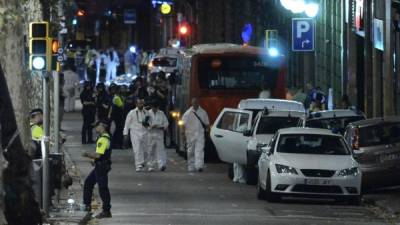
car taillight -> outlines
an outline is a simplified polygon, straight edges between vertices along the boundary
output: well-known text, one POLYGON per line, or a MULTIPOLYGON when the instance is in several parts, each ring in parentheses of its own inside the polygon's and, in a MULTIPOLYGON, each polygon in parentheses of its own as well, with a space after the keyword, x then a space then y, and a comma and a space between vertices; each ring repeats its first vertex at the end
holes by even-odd
POLYGON ((359 150, 359 128, 356 128, 354 132, 354 135, 352 139, 352 149, 355 150, 359 150))

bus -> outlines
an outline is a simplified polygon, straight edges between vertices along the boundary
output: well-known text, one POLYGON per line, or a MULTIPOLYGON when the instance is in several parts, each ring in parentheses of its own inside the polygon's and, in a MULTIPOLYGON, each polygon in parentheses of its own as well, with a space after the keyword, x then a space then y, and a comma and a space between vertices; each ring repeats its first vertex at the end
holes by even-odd
MULTIPOLYGON (((271 56, 262 48, 232 44, 203 44, 193 46, 193 48, 182 51, 183 57, 182 64, 171 86, 171 98, 172 108, 171 115, 174 119, 172 127, 171 138, 176 146, 177 153, 185 155, 186 151, 185 147, 185 143, 182 143, 181 128, 182 124, 181 117, 190 106, 191 99, 196 96, 201 106, 208 114, 211 126, 222 109, 226 107, 232 107, 236 108, 240 100, 250 98, 257 98, 262 90, 269 90, 272 98, 285 99, 286 95, 285 72, 284 56, 271 56)), ((206 141, 206 146, 205 151, 206 159, 215 159, 217 156, 215 149, 211 141, 206 141)))

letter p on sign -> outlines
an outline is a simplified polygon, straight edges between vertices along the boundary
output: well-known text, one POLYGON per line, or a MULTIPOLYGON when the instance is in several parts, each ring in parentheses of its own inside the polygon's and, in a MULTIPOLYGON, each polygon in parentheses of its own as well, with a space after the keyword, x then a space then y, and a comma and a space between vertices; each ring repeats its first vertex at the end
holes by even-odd
POLYGON ((296 36, 297 38, 301 38, 303 33, 307 33, 310 29, 310 23, 305 21, 299 21, 297 24, 297 29, 296 29, 297 31, 296 36))

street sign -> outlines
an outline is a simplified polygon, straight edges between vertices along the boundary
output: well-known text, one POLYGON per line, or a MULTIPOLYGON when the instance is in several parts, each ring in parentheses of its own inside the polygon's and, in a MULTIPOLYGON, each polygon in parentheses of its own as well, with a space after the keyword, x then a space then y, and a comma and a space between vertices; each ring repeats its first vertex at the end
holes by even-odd
POLYGON ((58 55, 57 57, 57 61, 60 62, 60 63, 64 61, 64 57, 62 55, 58 55))
POLYGON ((124 23, 127 24, 136 24, 137 17, 136 12, 136 10, 132 9, 126 9, 124 12, 124 23))
POLYGON ((292 21, 292 51, 314 51, 315 47, 315 23, 314 19, 310 18, 293 18, 292 21))
POLYGON ((57 51, 57 53, 62 55, 64 53, 63 48, 58 48, 57 51))

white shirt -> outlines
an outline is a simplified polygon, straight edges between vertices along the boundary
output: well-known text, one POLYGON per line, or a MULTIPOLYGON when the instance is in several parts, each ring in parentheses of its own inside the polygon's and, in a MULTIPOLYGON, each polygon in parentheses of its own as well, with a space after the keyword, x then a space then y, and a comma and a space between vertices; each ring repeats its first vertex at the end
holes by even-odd
POLYGON ((200 135, 204 135, 204 129, 201 123, 194 113, 196 113, 201 120, 205 125, 209 125, 209 119, 206 111, 199 106, 199 107, 196 112, 193 107, 189 108, 184 114, 182 118, 185 128, 185 133, 187 138, 192 137, 197 137, 200 135))
POLYGON ((128 134, 129 130, 135 134, 142 135, 146 134, 148 130, 142 124, 143 121, 144 123, 145 117, 149 115, 149 112, 144 109, 140 110, 137 108, 135 108, 128 113, 125 123, 125 128, 124 126, 123 134, 126 135, 128 134))
MULTIPOLYGON (((159 110, 158 109, 156 113, 155 114, 153 110, 149 110, 149 118, 150 116, 149 122, 150 126, 155 126, 160 127, 165 129, 167 128, 169 124, 168 120, 163 111, 159 110)), ((161 129, 153 128, 149 130, 151 134, 156 134, 158 135, 163 134, 163 130, 161 129)))

